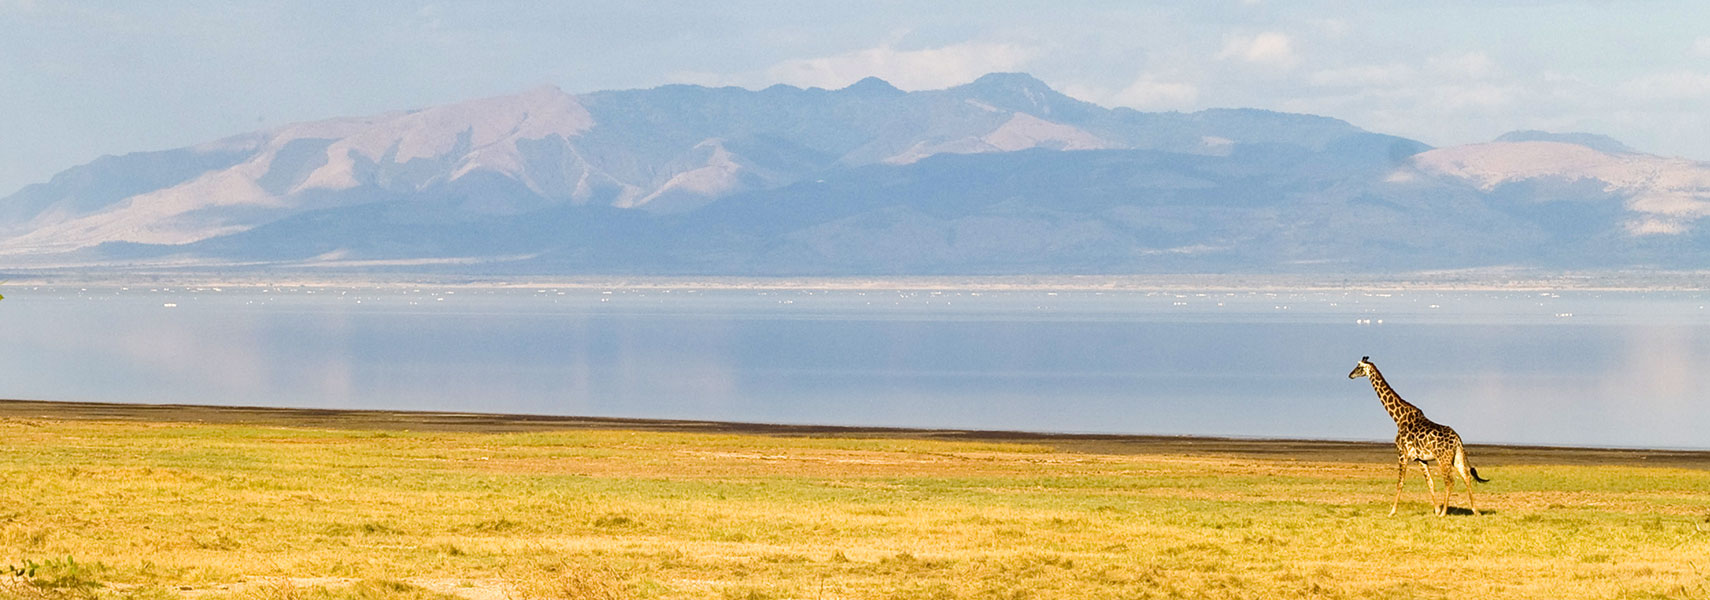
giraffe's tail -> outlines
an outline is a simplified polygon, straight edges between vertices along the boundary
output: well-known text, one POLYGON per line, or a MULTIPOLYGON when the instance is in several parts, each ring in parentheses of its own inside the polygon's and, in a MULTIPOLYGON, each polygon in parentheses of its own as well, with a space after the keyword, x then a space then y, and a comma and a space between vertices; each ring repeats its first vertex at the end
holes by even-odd
POLYGON ((1473 480, 1482 483, 1489 483, 1487 479, 1480 477, 1475 467, 1473 467, 1467 457, 1464 447, 1458 450, 1455 462, 1465 467, 1473 480))

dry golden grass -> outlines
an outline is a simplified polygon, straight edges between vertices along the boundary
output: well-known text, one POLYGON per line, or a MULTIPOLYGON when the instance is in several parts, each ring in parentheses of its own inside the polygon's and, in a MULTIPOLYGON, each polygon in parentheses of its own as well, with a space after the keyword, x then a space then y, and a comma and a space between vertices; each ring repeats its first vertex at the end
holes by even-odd
POLYGON ((0 419, 0 567, 35 568, 0 585, 0 598, 587 598, 1531 598, 1710 597, 1710 471, 1693 468, 1480 460, 1481 472, 1495 481, 1476 490, 1487 516, 1431 517, 1422 482, 1413 476, 1399 516, 1387 518, 1393 471, 1387 460, 1324 460, 1324 454, 1114 453, 1065 450, 1046 441, 1016 443, 837 436, 785 436, 590 429, 507 433, 55 419, 0 419))

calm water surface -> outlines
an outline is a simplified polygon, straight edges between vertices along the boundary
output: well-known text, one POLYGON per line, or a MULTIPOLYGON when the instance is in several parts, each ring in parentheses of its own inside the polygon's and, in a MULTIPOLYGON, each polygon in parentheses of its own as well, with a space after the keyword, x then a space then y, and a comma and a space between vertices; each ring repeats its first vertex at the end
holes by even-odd
POLYGON ((1389 439, 1395 430, 1366 381, 1345 378, 1360 356, 1370 355, 1401 395, 1473 442, 1710 448, 1710 297, 1692 292, 1321 292, 1263 293, 804 291, 614 289, 36 288, 9 286, 0 309, 0 397, 74 401, 436 410, 798 423, 1086 432, 1389 439))

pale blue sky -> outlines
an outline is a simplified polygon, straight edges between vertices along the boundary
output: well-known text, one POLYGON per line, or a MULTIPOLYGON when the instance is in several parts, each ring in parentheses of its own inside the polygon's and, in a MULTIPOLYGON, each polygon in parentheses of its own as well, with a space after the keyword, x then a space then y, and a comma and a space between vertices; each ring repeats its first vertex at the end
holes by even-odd
POLYGON ((1406 136, 1439 146, 1485 141, 1514 129, 1603 132, 1644 151, 1710 161, 1710 2, 1342 2, 1338 1, 1052 2, 949 1, 849 2, 736 1, 701 2, 449 2, 402 0, 264 2, 175 0, 90 2, 0 0, 0 196, 105 154, 174 148, 290 122, 428 106, 552 84, 573 92, 691 83, 761 88, 774 83, 835 88, 873 74, 908 90, 949 87, 993 71, 1026 71, 1070 95, 1106 106, 1187 111, 1213 107, 1255 107, 1335 116, 1370 130, 1406 136))

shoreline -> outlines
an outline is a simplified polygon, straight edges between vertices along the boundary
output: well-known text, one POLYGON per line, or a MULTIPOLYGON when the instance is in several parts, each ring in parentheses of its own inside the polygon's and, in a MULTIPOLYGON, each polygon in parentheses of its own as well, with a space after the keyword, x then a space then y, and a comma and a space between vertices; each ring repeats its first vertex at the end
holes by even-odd
POLYGON ((1070 275, 772 276, 587 275, 577 276, 484 275, 449 273, 358 273, 287 271, 274 275, 209 271, 105 271, 16 269, 0 273, 0 282, 9 287, 40 286, 125 286, 218 287, 401 288, 427 286, 458 288, 646 289, 821 290, 957 290, 990 291, 1013 290, 1104 291, 1284 291, 1362 290, 1377 291, 1545 291, 1674 292, 1710 290, 1710 271, 1621 272, 1617 271, 1550 272, 1492 269, 1376 274, 1156 274, 1070 275))
MULTIPOLYGON (((1060 451, 1080 453, 1211 456, 1274 460, 1394 464, 1394 446, 1390 442, 1172 435, 1060 433, 1014 431, 753 423, 716 421, 536 415, 463 412, 220 406, 184 404, 136 404, 0 399, 0 420, 74 420, 372 430, 394 430, 449 433, 512 433, 576 429, 806 437, 888 438, 1048 445, 1060 451)), ((1670 467, 1710 470, 1710 450, 1615 448, 1497 444, 1467 444, 1479 465, 1613 465, 1670 467)))

